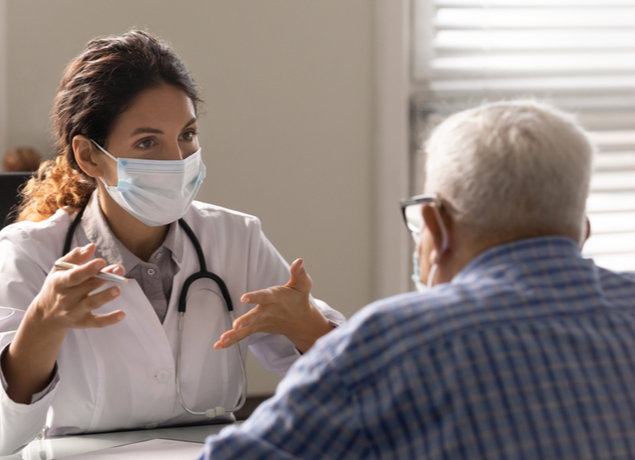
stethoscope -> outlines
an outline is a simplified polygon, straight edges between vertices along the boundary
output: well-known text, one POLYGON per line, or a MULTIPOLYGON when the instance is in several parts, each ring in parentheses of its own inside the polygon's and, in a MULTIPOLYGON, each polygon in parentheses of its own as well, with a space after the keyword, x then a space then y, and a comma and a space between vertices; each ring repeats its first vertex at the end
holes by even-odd
MULTIPOLYGON (((191 241, 196 251, 200 267, 199 271, 189 276, 184 283, 179 297, 178 306, 179 317, 178 322, 178 332, 176 366, 176 388, 180 403, 184 410, 191 414, 204 416, 212 418, 228 413, 232 413, 239 410, 245 404, 247 389, 247 383, 246 370, 240 345, 236 344, 240 360, 243 383, 241 397, 237 405, 233 408, 228 409, 218 406, 202 412, 193 411, 185 404, 180 386, 182 337, 184 326, 184 318, 189 287, 194 282, 200 279, 206 278, 214 281, 220 289, 221 293, 226 305, 231 325, 235 320, 232 300, 225 283, 219 276, 212 272, 207 271, 204 253, 196 236, 188 224, 182 218, 177 221, 191 241)), ((84 213, 85 206, 79 212, 71 224, 66 236, 63 252, 63 257, 70 251, 72 239, 76 229, 84 213)))

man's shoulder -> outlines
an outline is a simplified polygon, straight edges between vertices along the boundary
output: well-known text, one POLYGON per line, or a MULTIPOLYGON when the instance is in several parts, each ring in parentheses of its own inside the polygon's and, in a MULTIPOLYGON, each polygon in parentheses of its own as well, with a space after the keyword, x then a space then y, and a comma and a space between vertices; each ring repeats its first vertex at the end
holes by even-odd
POLYGON ((625 287, 627 288, 635 286, 635 272, 631 271, 615 271, 598 266, 596 266, 598 277, 603 287, 611 289, 618 287, 625 287))
POLYGON ((466 284, 462 283, 458 284, 450 283, 438 285, 421 293, 417 292, 410 292, 393 296, 374 302, 363 309, 360 313, 360 320, 385 322, 386 317, 394 317, 394 324, 404 328, 419 322, 424 327, 432 322, 451 322, 463 317, 474 317, 482 313, 484 309, 494 307, 503 302, 511 302, 520 295, 514 286, 505 285, 497 280, 484 279, 477 283, 466 284))
POLYGON ((407 293, 380 300, 367 306, 352 317, 333 338, 332 356, 349 360, 348 365, 353 366, 366 361, 367 373, 380 372, 406 356, 415 354, 421 359, 432 358, 434 351, 453 343, 472 341, 474 335, 504 336, 516 341, 513 331, 510 335, 503 332, 523 329, 546 330, 573 325, 581 321, 591 325, 599 321, 618 321, 619 317, 634 315, 635 282, 632 274, 618 274, 608 271, 600 271, 600 276, 591 278, 571 275, 570 284, 543 285, 533 278, 523 285, 502 279, 484 278, 475 283, 450 283, 437 286, 423 293, 407 293))
POLYGON ((448 284, 439 286, 428 292, 420 294, 415 292, 401 294, 374 302, 365 307, 357 313, 346 323, 325 337, 319 348, 322 360, 338 362, 341 367, 357 370, 343 380, 363 378, 374 373, 379 373, 413 353, 420 355, 446 337, 454 337, 462 331, 471 330, 478 324, 486 323, 487 318, 483 316, 475 294, 469 290, 448 284))
POLYGON ((486 281, 480 287, 448 284, 440 285, 423 293, 413 292, 397 295, 370 304, 351 319, 351 325, 370 335, 381 335, 386 341, 403 340, 409 337, 416 337, 416 342, 411 344, 416 347, 426 342, 437 340, 448 334, 455 334, 466 328, 470 329, 481 323, 490 323, 493 318, 492 310, 502 303, 513 301, 514 293, 499 286, 488 286, 486 281))
POLYGON ((484 276, 476 281, 441 284, 422 293, 412 292, 391 297, 372 303, 351 319, 362 328, 377 323, 368 330, 384 327, 387 335, 398 335, 409 333, 432 340, 441 340, 446 336, 454 336, 464 331, 544 321, 559 321, 569 318, 627 313, 635 313, 635 272, 616 272, 599 267, 587 259, 584 265, 577 266, 578 270, 566 270, 556 273, 549 272, 536 275, 518 273, 484 276))

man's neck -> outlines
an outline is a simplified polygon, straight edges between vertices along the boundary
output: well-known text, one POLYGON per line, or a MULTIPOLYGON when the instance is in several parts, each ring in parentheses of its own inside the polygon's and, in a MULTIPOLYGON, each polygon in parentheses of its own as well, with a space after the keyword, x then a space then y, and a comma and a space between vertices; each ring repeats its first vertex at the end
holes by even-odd
POLYGON ((453 243, 451 247, 444 256, 439 264, 437 279, 441 282, 449 282, 468 264, 474 259, 487 250, 500 245, 507 244, 525 239, 552 236, 562 236, 570 238, 576 241, 580 241, 581 235, 577 234, 562 232, 538 231, 520 231, 512 233, 502 233, 476 236, 466 227, 459 225, 455 225, 453 235, 453 243))

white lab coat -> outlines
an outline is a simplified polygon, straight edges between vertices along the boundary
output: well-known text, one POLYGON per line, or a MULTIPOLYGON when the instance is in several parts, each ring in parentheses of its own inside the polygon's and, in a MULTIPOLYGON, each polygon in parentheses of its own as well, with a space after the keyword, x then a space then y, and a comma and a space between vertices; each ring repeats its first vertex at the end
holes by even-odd
MULTIPOLYGON (((0 386, 0 456, 16 451, 35 437, 46 424, 49 436, 173 425, 203 422, 206 418, 185 413, 178 400, 175 383, 175 366, 177 339, 177 302, 184 279, 199 269, 194 246, 186 239, 180 270, 176 276, 166 316, 162 325, 151 305, 135 281, 121 286, 122 292, 118 298, 97 310, 99 314, 121 309, 128 315, 121 323, 101 329, 70 330, 63 343, 58 359, 59 382, 41 399, 30 405, 15 404, 0 386)), ((208 270, 218 274, 225 282, 232 297, 237 318, 254 306, 242 304, 239 300, 243 293, 288 282, 290 268, 263 234, 257 218, 209 204, 194 202, 184 217, 197 236, 205 254, 208 270)), ((217 406, 233 407, 240 397, 242 380, 237 347, 215 352, 213 345, 222 333, 231 327, 219 289, 211 280, 198 280, 191 286, 188 300, 183 341, 181 386, 186 404, 196 412, 217 406)), ((61 210, 48 220, 39 223, 23 222, 4 228, 0 237, 0 350, 12 340, 27 307, 39 291, 55 260, 61 256, 64 240, 73 216, 61 210)), ((256 334, 240 343, 244 358, 248 347, 268 369, 283 375, 298 356, 295 346, 283 335, 256 334)), ((322 302, 313 300, 328 319, 338 325, 345 318, 322 302)), ((179 237, 188 238, 179 227, 179 237)), ((225 420, 233 420, 232 416, 225 415, 225 420)))

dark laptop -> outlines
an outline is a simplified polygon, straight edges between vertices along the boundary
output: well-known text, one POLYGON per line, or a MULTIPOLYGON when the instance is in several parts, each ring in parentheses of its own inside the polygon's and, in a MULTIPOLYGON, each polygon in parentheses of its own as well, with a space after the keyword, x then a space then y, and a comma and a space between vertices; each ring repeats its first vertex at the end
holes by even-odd
POLYGON ((0 173, 0 223, 3 227, 14 222, 16 217, 16 206, 18 203, 18 194, 22 187, 33 174, 32 172, 12 172, 8 173, 0 173))

